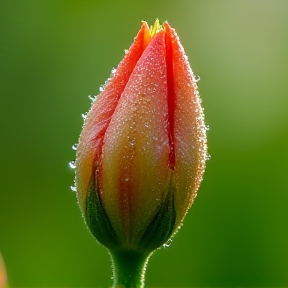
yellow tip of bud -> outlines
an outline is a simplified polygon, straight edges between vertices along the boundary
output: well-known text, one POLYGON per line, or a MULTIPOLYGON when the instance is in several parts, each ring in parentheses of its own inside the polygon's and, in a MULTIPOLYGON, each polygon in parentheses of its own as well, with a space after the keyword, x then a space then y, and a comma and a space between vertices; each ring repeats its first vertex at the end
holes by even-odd
POLYGON ((150 29, 151 37, 152 37, 156 34, 157 34, 158 31, 161 30, 161 24, 160 26, 159 21, 157 18, 155 22, 153 27, 152 25, 150 29))

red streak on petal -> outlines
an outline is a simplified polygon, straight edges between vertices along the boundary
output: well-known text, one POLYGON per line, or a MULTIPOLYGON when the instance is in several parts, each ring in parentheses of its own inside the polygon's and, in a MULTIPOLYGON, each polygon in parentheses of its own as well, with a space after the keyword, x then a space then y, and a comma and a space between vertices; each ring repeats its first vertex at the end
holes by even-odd
POLYGON ((170 147, 169 158, 169 168, 174 171, 175 163, 175 135, 174 131, 175 125, 175 117, 174 119, 175 111, 175 107, 176 97, 174 84, 173 61, 173 53, 172 42, 173 40, 170 29, 166 29, 165 37, 166 55, 167 77, 167 81, 168 97, 167 102, 168 100, 168 125, 169 143, 170 147))

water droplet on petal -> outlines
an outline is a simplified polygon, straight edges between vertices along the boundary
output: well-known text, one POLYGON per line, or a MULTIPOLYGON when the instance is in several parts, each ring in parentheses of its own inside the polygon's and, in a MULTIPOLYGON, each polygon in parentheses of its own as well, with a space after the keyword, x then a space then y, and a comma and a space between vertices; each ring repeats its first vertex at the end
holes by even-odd
POLYGON ((194 75, 194 81, 196 82, 200 81, 200 76, 194 75))
POLYGON ((124 53, 127 54, 128 52, 127 48, 126 50, 125 48, 124 53))
POLYGON ((172 243, 172 239, 170 239, 172 238, 168 239, 168 241, 164 244, 163 245, 164 248, 168 248, 171 244, 172 243))
POLYGON ((76 167, 76 161, 70 161, 69 164, 70 168, 75 169, 76 167))
POLYGON ((111 73, 114 74, 115 74, 117 70, 113 67, 111 73))
POLYGON ((82 113, 82 115, 81 115, 84 120, 85 120, 87 116, 86 113, 82 113))
POLYGON ((104 86, 102 84, 99 88, 100 93, 101 92, 104 91, 104 86))
POLYGON ((209 154, 206 155, 206 160, 210 160, 211 159, 211 155, 209 154))
POLYGON ((78 147, 78 143, 75 143, 72 147, 73 150, 76 151, 78 147))
POLYGON ((77 190, 76 186, 70 186, 70 188, 73 192, 77 192, 77 190))
POLYGON ((88 97, 92 102, 96 102, 95 101, 97 97, 98 96, 92 95, 88 95, 88 97))

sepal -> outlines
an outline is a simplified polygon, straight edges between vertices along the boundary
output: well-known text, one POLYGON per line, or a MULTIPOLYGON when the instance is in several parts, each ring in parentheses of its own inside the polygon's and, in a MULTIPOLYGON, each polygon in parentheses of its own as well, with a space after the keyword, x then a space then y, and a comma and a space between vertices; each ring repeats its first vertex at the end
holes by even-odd
POLYGON ((152 251, 160 247, 168 241, 171 237, 173 233, 175 227, 176 219, 176 212, 175 208, 174 201, 175 186, 170 182, 166 198, 161 205, 157 213, 154 218, 149 225, 142 238, 139 246, 145 250, 152 251))
POLYGON ((85 218, 88 228, 93 236, 103 245, 109 249, 113 249, 114 248, 119 247, 119 242, 116 235, 114 230, 106 213, 101 202, 101 201, 97 187, 96 177, 94 175, 90 181, 88 188, 88 192, 87 197, 85 218))

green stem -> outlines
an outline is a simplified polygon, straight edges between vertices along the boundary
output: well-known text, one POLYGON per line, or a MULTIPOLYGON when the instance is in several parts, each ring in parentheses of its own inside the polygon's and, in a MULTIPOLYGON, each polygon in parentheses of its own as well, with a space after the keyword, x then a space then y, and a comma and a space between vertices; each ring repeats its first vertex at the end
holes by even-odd
POLYGON ((113 284, 113 288, 144 288, 144 282, 146 266, 150 255, 145 253, 143 253, 136 251, 118 251, 111 253, 112 264, 113 268, 113 277, 114 281, 113 284))

